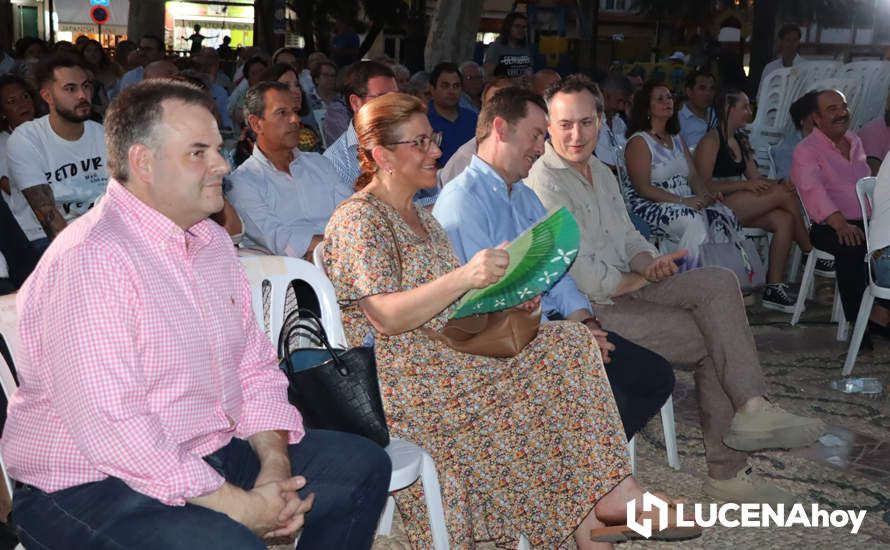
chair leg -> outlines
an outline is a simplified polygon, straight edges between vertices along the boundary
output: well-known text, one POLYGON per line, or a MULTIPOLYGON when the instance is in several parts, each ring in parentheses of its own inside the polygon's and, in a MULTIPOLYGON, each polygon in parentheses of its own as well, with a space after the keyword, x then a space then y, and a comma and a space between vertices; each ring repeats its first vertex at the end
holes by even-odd
POLYGON ((842 373, 843 376, 847 376, 852 372, 861 344, 862 339, 865 333, 874 298, 870 286, 864 290, 853 333, 851 337, 842 373))
POLYGON ((391 531, 392 524, 395 507, 395 502, 393 496, 389 495, 387 499, 386 505, 378 523, 377 535, 384 536, 388 536, 391 531))
POLYGON ((422 469, 421 478, 426 506, 429 514, 429 519, 434 550, 448 550, 450 544, 444 512, 440 486, 434 460, 424 451, 422 461, 422 469))
POLYGON ((790 325, 795 326, 799 321, 801 315, 805 308, 805 303, 810 287, 814 286, 814 273, 816 261, 815 252, 810 252, 802 277, 802 280, 795 306, 790 325))
POLYGON ((796 281, 800 267, 800 265, 802 258, 802 251, 799 246, 795 243, 793 246, 793 252, 791 258, 791 264, 789 268, 788 276, 788 280, 791 284, 796 281))
POLYGON ((628 441, 627 446, 629 457, 631 463, 632 475, 636 475, 635 445, 635 436, 628 441))
POLYGON ((670 467, 676 470, 680 470, 680 464, 676 437, 673 402, 672 396, 668 396, 667 400, 661 410, 661 415, 668 463, 670 467))
POLYGON ((836 282, 835 287, 835 291, 832 309, 832 321, 838 324, 836 337, 837 341, 847 341, 848 324, 843 309, 841 299, 839 293, 839 288, 836 282))

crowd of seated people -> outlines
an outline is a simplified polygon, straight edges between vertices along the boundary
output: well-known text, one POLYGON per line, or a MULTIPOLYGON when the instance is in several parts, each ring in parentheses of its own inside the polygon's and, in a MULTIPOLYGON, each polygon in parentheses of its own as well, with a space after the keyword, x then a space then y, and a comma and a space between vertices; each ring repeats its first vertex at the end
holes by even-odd
MULTIPOLYGON (((741 132, 752 116, 747 95, 735 89, 716 90, 715 78, 700 70, 689 75, 683 109, 666 84, 609 73, 600 88, 584 76, 532 70, 524 39, 527 19, 510 17, 482 63, 444 63, 414 75, 385 56, 341 66, 321 53, 242 48, 233 75, 221 70, 218 50, 197 47, 188 58, 166 59, 163 41, 149 35, 114 59, 90 40, 48 51, 36 42, 0 83, 0 242, 0 293, 21 289, 21 313, 42 322, 53 307, 87 312, 86 300, 48 291, 57 273, 74 273, 69 291, 85 293, 100 282, 117 318, 87 318, 84 340, 112 338, 115 351, 143 344, 185 366, 195 342, 174 352, 142 321, 142 312, 126 312, 127 296, 175 280, 170 289, 194 296, 194 307, 217 311, 208 292, 227 292, 236 308, 219 313, 221 322, 195 340, 207 342, 200 355, 256 375, 270 401, 259 423, 237 403, 154 403, 156 387, 126 371, 98 381, 94 389, 74 380, 94 359, 91 349, 78 351, 63 387, 82 391, 80 417, 103 416, 72 431, 65 422, 41 424, 20 404, 3 447, 24 486, 22 535, 41 542, 33 526, 44 520, 47 493, 118 480, 100 514, 117 514, 114 503, 193 504, 229 515, 220 536, 239 523, 254 535, 294 534, 309 509, 322 510, 303 532, 324 541, 343 535, 326 525, 325 482, 314 486, 313 469, 293 458, 301 445, 325 456, 353 446, 368 466, 350 478, 370 500, 353 540, 365 546, 373 534, 369 518, 381 509, 386 455, 334 435, 311 438, 288 406, 269 342, 256 329, 242 279, 218 277, 207 290, 175 276, 186 257, 204 272, 237 270, 236 249, 308 259, 322 246, 325 270, 337 293, 350 345, 373 341, 390 431, 422 446, 437 463, 452 546, 471 546, 482 539, 508 543, 523 534, 535 545, 558 546, 572 536, 579 548, 605 548, 627 520, 625 503, 645 491, 630 473, 625 443, 657 413, 674 387, 673 367, 692 366, 704 442, 706 495, 734 502, 791 503, 795 497, 749 467, 751 452, 809 445, 824 433, 822 421, 789 413, 770 401, 736 274, 701 262, 703 245, 744 242, 743 227, 761 227, 772 234, 762 305, 789 312, 795 300, 784 278, 792 245, 833 253, 846 318, 854 320, 866 282, 864 254, 873 254, 878 276, 890 280, 890 253, 878 219, 867 251, 854 186, 860 176, 879 173, 876 215, 886 210, 889 170, 879 171, 887 115, 853 135, 843 95, 828 89, 807 94, 791 106, 800 137, 787 141, 787 175, 764 179, 741 132), (510 361, 458 352, 426 336, 425 328, 440 329, 458 297, 502 278, 508 258, 500 247, 560 205, 570 209, 583 231, 577 260, 556 286, 522 306, 544 313, 538 336, 510 361), (130 392, 147 401, 135 437, 157 438, 157 418, 181 418, 183 407, 203 406, 213 413, 174 427, 205 433, 176 460, 156 449, 167 470, 125 471, 126 452, 87 447, 82 441, 119 432, 132 412, 106 395, 130 392), (74 457, 69 473, 49 481, 22 433, 35 429, 71 435, 60 451, 74 457), (257 496, 268 481, 280 489, 279 519, 240 516, 232 509, 257 496), (235 480, 222 464, 236 456, 260 460, 258 479, 235 480), (152 249, 150 235, 176 235, 164 252, 152 249), (164 266, 154 277, 138 267, 151 257, 164 266), (559 476, 560 492, 532 480, 559 476), (104 253, 121 264, 100 276, 104 253), (233 360, 232 346, 248 349, 251 357, 233 360), (147 117, 140 129, 127 132, 127 121, 147 117), (266 456, 278 463, 267 476, 266 456), (807 230, 801 203, 814 224, 807 230), (174 181, 195 191, 173 190, 174 181), (112 322, 120 329, 100 336, 112 322)), ((421 489, 415 485, 396 496, 410 541, 420 547, 431 543, 421 489)), ((61 361, 60 348, 37 353, 44 336, 32 326, 22 396, 36 399, 44 371, 61 361)), ((195 313, 168 293, 146 305, 154 323, 188 324, 195 313)), ((871 313, 870 333, 890 337, 890 311, 878 302, 871 313)), ((171 368, 141 356, 125 365, 169 377, 171 368)), ((250 382, 227 381, 224 392, 244 393, 244 407, 253 406, 250 382)), ((219 391, 177 379, 185 390, 219 391)))

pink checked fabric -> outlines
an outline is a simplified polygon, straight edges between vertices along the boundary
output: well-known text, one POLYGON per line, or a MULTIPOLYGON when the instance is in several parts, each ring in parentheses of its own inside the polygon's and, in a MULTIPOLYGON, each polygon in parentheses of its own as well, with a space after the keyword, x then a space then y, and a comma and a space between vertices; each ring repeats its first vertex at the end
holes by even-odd
POLYGON ((200 458, 226 445, 233 437, 244 438, 264 430, 289 430, 291 444, 304 436, 300 414, 286 401, 287 378, 278 370, 275 349, 257 326, 251 310, 249 286, 227 234, 208 219, 184 231, 111 179, 102 202, 59 235, 18 295, 20 350, 17 365, 21 386, 12 398, 1 446, 11 477, 49 492, 113 476, 122 479, 133 489, 171 505, 183 505, 188 498, 213 492, 224 482, 220 475, 200 458))

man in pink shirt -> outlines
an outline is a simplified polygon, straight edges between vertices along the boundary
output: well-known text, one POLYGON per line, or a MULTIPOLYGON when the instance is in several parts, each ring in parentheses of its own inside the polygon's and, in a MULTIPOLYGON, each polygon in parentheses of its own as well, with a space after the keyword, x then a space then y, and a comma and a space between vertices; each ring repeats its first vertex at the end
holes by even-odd
POLYGON ((865 124, 859 131, 859 136, 862 141, 869 166, 871 169, 871 175, 877 175, 882 162, 890 149, 890 94, 888 94, 885 106, 885 111, 881 116, 865 124))
MULTIPOLYGON (((866 248, 860 209, 855 189, 858 179, 871 175, 861 140, 849 130, 850 116, 844 96, 836 90, 823 90, 817 96, 817 109, 813 115, 815 129, 797 145, 793 155, 791 176, 812 222, 810 237, 815 247, 834 255, 837 281, 846 319, 851 323, 855 321, 866 284, 865 260, 866 248)), ((887 310, 877 304, 872 313, 873 329, 885 333, 888 319, 887 310)))
POLYGON ((206 218, 223 207, 222 178, 229 169, 219 150, 222 143, 209 101, 201 90, 187 83, 163 79, 144 81, 123 91, 106 115, 109 182, 106 194, 97 206, 61 232, 18 295, 20 350, 17 360, 20 387, 11 399, 1 449, 10 475, 22 485, 15 491, 13 513, 24 545, 43 548, 265 549, 263 538, 292 536, 302 528, 300 548, 370 548, 378 516, 385 502, 391 467, 385 451, 359 436, 319 430, 305 431, 299 413, 286 401, 287 380, 277 367, 276 351, 255 323, 248 283, 225 230, 206 218))

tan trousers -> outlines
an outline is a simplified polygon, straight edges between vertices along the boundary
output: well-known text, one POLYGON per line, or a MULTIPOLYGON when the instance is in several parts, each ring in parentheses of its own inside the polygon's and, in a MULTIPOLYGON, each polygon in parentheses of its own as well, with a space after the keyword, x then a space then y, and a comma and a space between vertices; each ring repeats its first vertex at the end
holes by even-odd
POLYGON ((615 299, 615 305, 594 304, 594 310, 606 330, 617 332, 628 339, 663 356, 673 364, 695 365, 695 383, 708 466, 709 476, 716 479, 731 479, 746 463, 747 453, 732 450, 723 444, 722 438, 728 429, 736 409, 752 398, 766 393, 766 387, 736 277, 732 271, 718 267, 708 267, 682 273, 615 299))

